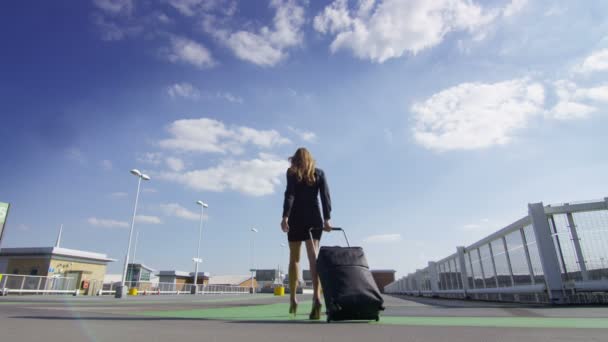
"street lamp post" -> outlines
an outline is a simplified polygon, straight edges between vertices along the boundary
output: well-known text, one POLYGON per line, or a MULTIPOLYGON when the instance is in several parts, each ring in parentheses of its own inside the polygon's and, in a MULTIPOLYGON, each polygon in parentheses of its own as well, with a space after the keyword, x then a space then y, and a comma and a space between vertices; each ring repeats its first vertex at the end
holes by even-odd
POLYGON ((208 208, 208 204, 204 203, 204 202, 199 200, 196 203, 201 206, 201 211, 199 227, 199 235, 197 249, 197 254, 196 258, 193 259, 195 263, 194 286, 192 290, 191 291, 192 294, 196 294, 198 292, 197 288, 198 272, 198 266, 201 261, 200 256, 200 247, 202 232, 204 213, 204 208, 208 208))
POLYGON ((254 274, 256 271, 255 265, 254 248, 254 237, 255 233, 258 233, 258 230, 255 228, 251 228, 250 231, 252 232, 251 237, 251 283, 250 281, 251 289, 251 293, 255 295, 254 284, 254 274))
POLYGON ((115 295, 116 298, 121 298, 125 297, 126 278, 128 266, 130 251, 135 220, 137 208, 139 193, 140 195, 141 181, 142 179, 147 181, 151 179, 148 175, 142 174, 138 169, 134 169, 129 172, 138 177, 138 183, 135 202, 132 220, 130 231, 127 251, 125 255, 125 261, 124 265, 122 278, 122 282, 121 286, 117 287, 115 295))

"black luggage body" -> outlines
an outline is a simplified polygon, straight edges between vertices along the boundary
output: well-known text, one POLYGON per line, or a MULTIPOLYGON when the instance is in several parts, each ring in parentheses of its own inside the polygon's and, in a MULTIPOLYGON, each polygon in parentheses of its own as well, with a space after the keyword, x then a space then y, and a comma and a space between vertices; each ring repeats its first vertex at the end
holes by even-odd
MULTIPOLYGON (((327 321, 358 320, 379 320, 379 311, 384 310, 383 299, 371 273, 362 247, 332 247, 322 246, 319 251, 316 264, 324 296, 326 309, 327 321)), ((343 230, 339 227, 332 230, 343 230)), ((347 243, 349 241, 344 233, 347 243)))

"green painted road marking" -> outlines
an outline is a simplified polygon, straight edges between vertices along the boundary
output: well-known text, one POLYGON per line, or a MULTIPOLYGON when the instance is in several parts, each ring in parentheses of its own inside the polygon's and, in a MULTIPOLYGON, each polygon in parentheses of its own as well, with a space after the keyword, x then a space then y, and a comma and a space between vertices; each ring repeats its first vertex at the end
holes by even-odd
MULTIPOLYGON (((397 316, 383 316, 379 322, 369 322, 373 324, 417 326, 476 327, 511 328, 539 328, 608 329, 608 318, 561 318, 539 317, 419 317, 397 316)), ((186 310, 146 311, 131 313, 140 316, 177 318, 222 320, 231 321, 289 321, 294 319, 288 315, 288 303, 278 303, 276 304, 234 307, 186 310)), ((310 303, 299 304, 296 320, 308 320, 308 313, 312 307, 310 303)), ((323 316, 320 322, 326 321, 323 316)))

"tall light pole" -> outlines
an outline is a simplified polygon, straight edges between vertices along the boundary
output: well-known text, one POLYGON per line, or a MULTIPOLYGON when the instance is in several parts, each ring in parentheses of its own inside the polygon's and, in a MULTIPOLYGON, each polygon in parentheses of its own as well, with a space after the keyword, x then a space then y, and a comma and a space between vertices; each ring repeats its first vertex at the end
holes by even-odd
POLYGON ((250 231, 252 232, 251 237, 251 271, 251 283, 250 281, 251 289, 251 293, 255 295, 253 280, 254 282, 254 274, 256 271, 255 265, 254 250, 254 241, 255 233, 258 233, 258 230, 255 228, 251 228, 250 231))
POLYGON ((136 233, 136 236, 134 244, 134 250, 132 259, 132 263, 135 263, 136 261, 136 256, 138 244, 138 239, 140 231, 139 228, 136 233))
POLYGON ((198 268, 198 264, 202 261, 200 258, 200 247, 202 232, 204 213, 204 208, 208 208, 208 204, 204 203, 204 202, 199 200, 196 203, 201 206, 201 211, 199 227, 199 235, 197 249, 197 256, 193 260, 195 263, 194 286, 194 287, 191 292, 192 294, 196 294, 197 292, 198 268))
POLYGON ((147 181, 151 179, 148 175, 142 174, 138 169, 134 169, 129 172, 138 178, 138 183, 135 202, 132 220, 129 237, 129 241, 127 251, 125 255, 125 261, 123 271, 122 280, 122 284, 116 290, 115 298, 121 298, 125 297, 126 278, 128 266, 130 251, 135 220, 139 195, 141 186, 141 181, 142 179, 147 181))

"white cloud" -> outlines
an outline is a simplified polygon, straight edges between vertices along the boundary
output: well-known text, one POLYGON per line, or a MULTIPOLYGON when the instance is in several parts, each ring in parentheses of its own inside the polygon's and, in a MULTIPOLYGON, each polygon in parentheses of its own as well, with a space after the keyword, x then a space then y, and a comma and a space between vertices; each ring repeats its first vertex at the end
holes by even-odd
POLYGON ((134 6, 134 0, 93 0, 95 6, 104 11, 108 13, 115 14, 129 14, 133 12, 134 6))
POLYGON ((474 39, 479 40, 485 36, 484 29, 501 15, 512 15, 523 6, 524 1, 515 0, 504 8, 485 9, 469 0, 412 0, 408 1, 396 0, 383 0, 376 3, 370 0, 360 0, 356 8, 349 8, 348 0, 335 0, 314 18, 313 26, 319 33, 333 35, 333 40, 329 48, 333 52, 344 49, 352 51, 356 57, 380 63, 392 58, 397 58, 406 53, 416 54, 441 43, 446 35, 451 32, 462 31, 472 34, 474 39))
POLYGON ((226 100, 233 103, 243 103, 243 99, 241 97, 237 96, 234 95, 229 92, 217 92, 216 95, 217 98, 226 100))
POLYGON ((161 204, 160 206, 165 215, 172 216, 188 220, 196 221, 200 219, 200 216, 201 215, 187 209, 176 203, 170 203, 166 204, 161 204))
POLYGON ((290 141, 282 136, 275 130, 257 130, 252 128, 241 126, 228 128, 221 122, 216 120, 205 118, 199 119, 188 119, 178 120, 172 123, 168 129, 173 138, 160 141, 160 147, 174 150, 216 153, 226 153, 230 152, 236 154, 242 153, 244 145, 251 144, 263 148, 268 148, 284 144, 290 143, 290 141))
POLYGON ((156 216, 138 215, 137 215, 135 221, 142 224, 161 224, 162 222, 160 218, 156 216))
POLYGON ((91 217, 86 221, 91 225, 106 228, 128 228, 129 224, 128 223, 124 221, 120 221, 109 219, 99 219, 95 217, 91 217))
POLYGON ((221 38, 224 42, 234 53, 240 59, 262 66, 274 66, 288 56, 286 49, 292 47, 301 45, 303 38, 302 27, 305 22, 304 8, 298 5, 295 0, 271 0, 270 7, 275 9, 276 11, 273 21, 273 27, 264 26, 257 32, 252 32, 243 30, 231 33, 225 31, 220 29, 211 29, 216 37, 221 38))
POLYGON ((276 188, 280 183, 289 165, 286 160, 273 156, 261 153, 257 159, 236 161, 234 160, 224 160, 217 166, 206 169, 190 171, 182 173, 162 173, 159 178, 182 184, 196 191, 205 191, 222 192, 228 190, 236 191, 253 196, 261 196, 274 193, 276 188))
POLYGON ((114 192, 110 194, 111 197, 116 198, 123 198, 129 195, 127 194, 129 193, 123 192, 114 192))
POLYGON ((575 68, 575 72, 576 71, 583 73, 601 72, 608 71, 608 47, 594 52, 586 58, 579 66, 575 68))
POLYGON ((189 99, 195 100, 200 98, 200 91, 196 87, 191 84, 186 82, 178 83, 172 85, 167 88, 168 95, 172 98, 181 97, 189 99))
POLYGON ((401 234, 379 234, 377 235, 373 235, 366 237, 363 241, 367 243, 389 243, 398 242, 402 240, 401 234))
POLYGON ((136 159, 138 163, 142 163, 154 165, 159 165, 162 161, 162 153, 157 153, 159 152, 153 153, 149 152, 139 155, 136 159))
POLYGON ((554 82, 555 91, 558 97, 558 102, 551 110, 547 112, 547 117, 562 120, 569 120, 586 118, 598 109, 593 105, 588 102, 608 102, 608 85, 589 88, 580 87, 572 81, 562 80, 554 82))
POLYGON ((528 3, 528 0, 513 0, 504 8, 503 15, 506 17, 510 17, 520 12, 525 8, 528 3))
POLYGON ((598 102, 608 102, 608 85, 605 85, 601 86, 584 89, 584 96, 590 100, 592 100, 598 102))
POLYGON ((187 38, 176 36, 172 36, 170 40, 171 44, 170 50, 167 57, 169 61, 175 63, 179 62, 191 64, 199 68, 206 68, 214 66, 215 64, 210 52, 206 47, 194 41, 187 38))
POLYGON ((179 172, 184 169, 184 163, 181 159, 173 157, 169 157, 165 160, 167 165, 172 171, 179 172))
POLYGON ((306 142, 316 142, 317 138, 316 134, 313 132, 299 129, 289 126, 288 125, 288 129, 295 134, 302 140, 306 142))
POLYGON ((553 108, 550 113, 551 117, 558 120, 566 120, 581 119, 586 118, 592 113, 597 110, 596 108, 582 103, 577 102, 563 101, 559 101, 553 108))
POLYGON ((424 102, 414 104, 411 109, 415 114, 415 126, 413 131, 416 142, 430 149, 441 151, 460 149, 464 150, 485 148, 495 145, 503 145, 511 141, 513 135, 517 130, 525 127, 530 117, 543 112, 544 96, 544 87, 538 83, 534 83, 527 79, 516 79, 508 81, 490 84, 478 83, 464 83, 442 91, 432 96, 424 102))
POLYGON ((142 191, 142 192, 147 193, 157 193, 158 191, 157 189, 153 188, 144 188, 142 191))
POLYGON ((186 16, 194 16, 203 12, 210 11, 220 6, 225 6, 224 1, 214 0, 168 0, 169 4, 177 10, 182 14, 186 16))
POLYGON ((109 171, 113 169, 113 165, 111 161, 109 160, 102 160, 100 163, 100 164, 104 170, 109 171))

